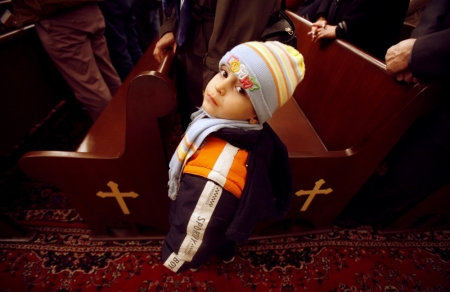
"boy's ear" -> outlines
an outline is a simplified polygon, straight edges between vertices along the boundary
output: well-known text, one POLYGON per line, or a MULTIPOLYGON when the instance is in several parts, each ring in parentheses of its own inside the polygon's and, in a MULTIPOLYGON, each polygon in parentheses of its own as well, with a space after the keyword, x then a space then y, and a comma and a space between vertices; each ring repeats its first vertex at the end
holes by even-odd
POLYGON ((249 122, 251 124, 258 124, 259 123, 259 119, 258 121, 257 117, 254 117, 250 119, 249 122))

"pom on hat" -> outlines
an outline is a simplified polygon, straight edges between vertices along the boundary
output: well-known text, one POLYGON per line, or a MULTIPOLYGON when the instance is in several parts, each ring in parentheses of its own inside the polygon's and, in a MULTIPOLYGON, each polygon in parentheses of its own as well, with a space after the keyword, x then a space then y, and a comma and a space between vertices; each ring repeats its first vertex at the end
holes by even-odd
POLYGON ((249 42, 238 45, 224 55, 219 63, 219 69, 224 65, 230 68, 230 71, 234 73, 241 83, 249 96, 255 110, 258 119, 261 124, 267 121, 277 109, 287 102, 292 95, 296 87, 304 77, 305 67, 302 55, 294 48, 275 41, 268 41, 266 42, 249 42))

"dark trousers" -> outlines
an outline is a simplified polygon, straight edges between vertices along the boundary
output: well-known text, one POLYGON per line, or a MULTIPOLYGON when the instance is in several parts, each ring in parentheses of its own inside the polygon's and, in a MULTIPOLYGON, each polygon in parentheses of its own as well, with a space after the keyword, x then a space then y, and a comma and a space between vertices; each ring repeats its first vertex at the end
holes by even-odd
POLYGON ((105 28, 104 18, 97 4, 88 4, 73 9, 66 13, 50 19, 43 20, 37 23, 36 30, 44 47, 73 91, 77 99, 85 106, 93 120, 96 120, 121 85, 121 81, 111 62, 104 34, 105 28))
POLYGON ((133 13, 136 19, 136 29, 141 50, 145 52, 153 40, 159 35, 160 21, 159 13, 160 9, 161 1, 153 0, 134 0, 133 9, 133 13))
POLYGON ((99 6, 104 16, 106 25, 105 35, 110 53, 111 60, 122 81, 126 78, 143 54, 139 44, 136 28, 136 21, 132 11, 133 1, 131 0, 120 1, 114 0, 105 0, 104 2, 100 2, 99 6))
POLYGON ((176 61, 176 84, 178 96, 178 109, 182 126, 185 131, 191 120, 190 117, 192 113, 198 110, 198 107, 201 107, 203 102, 203 80, 202 76, 203 72, 203 59, 193 54, 190 48, 189 45, 185 45, 179 49, 176 61), (198 78, 188 78, 192 75, 198 78))

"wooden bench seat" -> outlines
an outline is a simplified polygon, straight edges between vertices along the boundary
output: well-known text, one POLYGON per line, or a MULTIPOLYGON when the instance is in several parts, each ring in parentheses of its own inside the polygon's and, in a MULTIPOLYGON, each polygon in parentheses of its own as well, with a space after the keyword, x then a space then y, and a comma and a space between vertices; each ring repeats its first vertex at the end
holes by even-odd
POLYGON ((385 234, 407 232, 429 231, 438 230, 448 230, 450 227, 450 183, 441 188, 419 201, 404 208, 404 209, 396 219, 386 224, 375 226, 378 233, 385 234))
POLYGON ((290 153, 312 152, 321 152, 328 151, 306 116, 298 105, 295 99, 291 99, 282 107, 277 111, 269 122, 272 128, 288 147, 290 153), (305 141, 309 141, 306 144, 305 141))
POLYGON ((304 55, 306 69, 305 78, 299 85, 293 95, 294 99, 278 112, 268 122, 274 129, 288 148, 293 174, 295 194, 291 208, 285 220, 264 225, 255 232, 255 236, 293 235, 329 231, 333 226, 332 222, 348 203, 414 121, 420 116, 430 112, 438 102, 433 94, 439 88, 439 84, 409 84, 398 82, 387 74, 384 63, 343 40, 312 42, 307 34, 310 30, 311 23, 293 13, 288 12, 295 25, 298 38, 297 49, 304 55))
MULTIPOLYGON (((332 222, 376 168, 386 155, 415 120, 432 109, 437 101, 431 97, 437 88, 434 84, 410 84, 400 83, 386 73, 384 63, 342 40, 313 42, 307 34, 312 24, 289 11, 289 15, 296 25, 298 40, 297 48, 305 57, 306 71, 305 78, 297 88, 292 99, 268 121, 288 148, 295 190, 292 206, 284 221, 261 223, 254 232, 253 238, 293 235, 328 231, 332 229, 332 222)), ((168 163, 174 149, 168 149, 167 137, 173 126, 170 115, 176 108, 174 85, 168 77, 170 68, 170 58, 156 70, 157 65, 150 48, 108 106, 93 126, 76 152, 43 151, 27 153, 20 161, 21 168, 31 176, 56 185, 63 191, 92 230, 92 235, 96 238, 135 239, 164 237, 168 229, 167 215, 170 201, 167 197, 168 163)))
POLYGON ((111 238, 118 239, 143 239, 162 238, 168 229, 167 211, 170 201, 167 197, 167 181, 168 161, 165 153, 171 130, 159 124, 170 124, 170 114, 176 107, 176 97, 173 83, 169 78, 172 56, 168 56, 161 65, 157 63, 152 54, 156 39, 124 82, 111 101, 93 125, 76 152, 50 151, 34 151, 25 154, 19 161, 20 167, 31 176, 46 182, 52 183, 61 189, 92 231, 92 238, 100 240, 111 238))

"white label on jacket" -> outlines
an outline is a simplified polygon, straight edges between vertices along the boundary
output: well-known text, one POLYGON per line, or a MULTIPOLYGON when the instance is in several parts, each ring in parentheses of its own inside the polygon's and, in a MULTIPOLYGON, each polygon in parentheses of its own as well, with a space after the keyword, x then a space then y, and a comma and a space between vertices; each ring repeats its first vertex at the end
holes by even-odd
POLYGON ((183 260, 179 259, 179 257, 174 253, 172 253, 167 259, 164 263, 164 267, 165 266, 174 272, 177 272, 184 262, 183 260))
POLYGON ((190 262, 198 250, 203 240, 204 234, 208 224, 220 198, 222 193, 222 188, 211 181, 207 181, 197 204, 192 215, 191 216, 187 228, 187 234, 180 247, 178 255, 180 259, 190 262))

